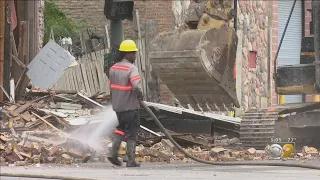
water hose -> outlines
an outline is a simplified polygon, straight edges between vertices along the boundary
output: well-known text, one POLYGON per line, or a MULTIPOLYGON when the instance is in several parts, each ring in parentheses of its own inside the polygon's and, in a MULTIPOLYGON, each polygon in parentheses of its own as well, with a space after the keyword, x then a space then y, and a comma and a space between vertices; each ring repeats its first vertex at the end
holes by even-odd
POLYGON ((140 101, 141 105, 154 120, 161 130, 165 135, 181 153, 185 154, 186 156, 187 157, 197 162, 212 165, 231 166, 239 165, 260 166, 278 166, 295 167, 313 169, 320 170, 320 166, 301 164, 284 163, 268 162, 217 162, 204 160, 193 156, 184 150, 172 137, 166 130, 164 127, 155 115, 145 103, 146 102, 140 101))

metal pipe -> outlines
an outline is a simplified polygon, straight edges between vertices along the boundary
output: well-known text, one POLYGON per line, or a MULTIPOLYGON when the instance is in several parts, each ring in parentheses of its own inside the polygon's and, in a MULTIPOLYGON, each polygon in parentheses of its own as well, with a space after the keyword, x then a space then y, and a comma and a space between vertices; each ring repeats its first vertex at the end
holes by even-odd
POLYGON ((314 40, 315 58, 315 72, 316 88, 317 92, 320 92, 320 1, 318 0, 313 0, 312 3, 313 16, 314 20, 313 24, 314 28, 314 40))

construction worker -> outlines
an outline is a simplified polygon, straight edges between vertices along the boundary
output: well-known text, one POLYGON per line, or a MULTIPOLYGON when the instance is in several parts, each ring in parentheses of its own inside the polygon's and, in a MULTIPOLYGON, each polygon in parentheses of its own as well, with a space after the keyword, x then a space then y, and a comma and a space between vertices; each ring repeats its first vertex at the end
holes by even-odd
POLYGON ((140 126, 140 118, 139 111, 140 105, 139 100, 143 100, 143 95, 141 82, 141 78, 138 71, 137 67, 133 64, 136 58, 136 53, 138 50, 134 41, 132 40, 125 40, 120 44, 119 53, 119 57, 118 62, 111 67, 109 71, 109 75, 110 85, 112 97, 112 106, 114 111, 116 112, 119 123, 114 133, 115 134, 112 146, 111 156, 108 158, 111 163, 118 166, 122 165, 118 158, 118 152, 122 141, 126 138, 127 146, 127 151, 128 160, 126 166, 129 167, 140 167, 140 164, 135 161, 135 154, 136 142, 138 138, 138 133, 140 126))

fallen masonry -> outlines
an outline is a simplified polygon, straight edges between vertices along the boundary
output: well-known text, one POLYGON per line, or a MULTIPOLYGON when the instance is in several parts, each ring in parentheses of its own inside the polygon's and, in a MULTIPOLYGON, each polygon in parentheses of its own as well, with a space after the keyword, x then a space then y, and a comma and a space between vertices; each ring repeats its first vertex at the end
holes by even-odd
MULTIPOLYGON (((31 91, 27 97, 28 101, 21 101, 14 103, 1 103, 0 138, 0 165, 6 165, 25 166, 31 164, 52 163, 71 164, 69 163, 108 162, 107 159, 111 145, 112 132, 102 129, 104 133, 100 134, 95 134, 107 115, 103 113, 105 105, 102 105, 99 98, 93 97, 87 97, 79 93, 71 92, 57 92, 53 93, 46 91, 31 91), (75 134, 87 137, 92 136, 94 143, 89 143, 79 138, 75 138, 75 134)), ((188 153, 198 158, 211 161, 222 161, 265 160, 270 158, 269 151, 263 149, 259 150, 251 148, 244 149, 239 146, 239 139, 225 135, 208 135, 188 133, 178 133, 171 130, 167 129, 174 139, 180 143, 188 153)), ((162 132, 155 132, 156 130, 143 127, 140 131, 138 144, 136 148, 137 161, 144 162, 168 162, 181 161, 187 163, 191 161, 183 154, 166 138, 162 132)), ((319 152, 316 148, 310 147, 304 147, 302 150, 293 155, 293 158, 303 161, 305 161, 313 157, 319 157, 319 152)), ((119 152, 119 158, 125 158, 126 154, 126 144, 124 141, 119 152)), ((108 103, 108 98, 105 98, 101 101, 108 103)))

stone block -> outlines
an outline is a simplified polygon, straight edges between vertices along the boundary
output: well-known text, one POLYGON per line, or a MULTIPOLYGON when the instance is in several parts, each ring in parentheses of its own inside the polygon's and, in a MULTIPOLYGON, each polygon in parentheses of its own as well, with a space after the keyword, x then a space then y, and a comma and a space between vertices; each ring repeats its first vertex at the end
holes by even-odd
POLYGON ((178 153, 178 149, 172 144, 170 140, 166 139, 162 139, 161 142, 164 148, 170 152, 176 153, 177 151, 178 153))

